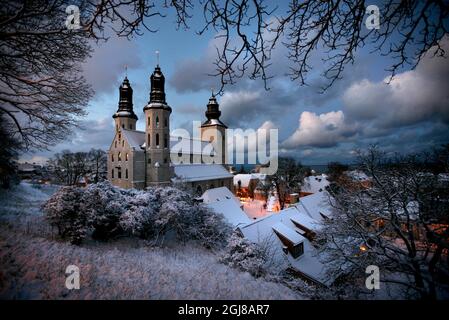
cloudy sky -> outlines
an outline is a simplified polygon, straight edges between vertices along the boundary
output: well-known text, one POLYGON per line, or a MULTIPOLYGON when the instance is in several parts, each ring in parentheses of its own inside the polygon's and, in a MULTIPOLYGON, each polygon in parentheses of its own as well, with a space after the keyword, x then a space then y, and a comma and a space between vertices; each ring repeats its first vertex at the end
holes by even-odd
MULTIPOLYGON (((385 70, 391 63, 390 59, 377 53, 370 53, 372 48, 362 48, 357 55, 355 64, 347 66, 342 79, 324 93, 319 92, 324 80, 320 75, 322 70, 318 52, 308 80, 308 86, 301 86, 296 82, 292 82, 286 74, 289 64, 284 47, 280 47, 274 52, 269 73, 275 77, 269 81, 270 90, 265 90, 262 81, 243 79, 233 86, 228 86, 219 100, 223 120, 230 128, 279 128, 280 155, 292 155, 306 164, 325 164, 330 161, 352 162, 354 149, 377 143, 387 151, 410 152, 422 150, 449 141, 449 60, 439 57, 425 56, 415 70, 403 69, 390 84, 385 83, 389 75, 385 70)), ((64 149, 76 151, 87 150, 93 147, 107 149, 113 137, 113 123, 112 114, 116 111, 118 103, 118 88, 125 74, 124 65, 128 65, 128 77, 134 90, 134 109, 139 118, 138 129, 143 130, 143 108, 149 97, 149 77, 156 63, 155 50, 160 51, 160 64, 166 78, 167 103, 172 107, 171 128, 190 128, 193 120, 200 121, 205 119, 204 113, 211 87, 218 88, 218 79, 207 75, 214 72, 216 34, 211 31, 200 37, 194 33, 201 28, 202 19, 199 11, 198 18, 191 21, 190 30, 177 30, 172 17, 153 21, 159 31, 128 40, 111 37, 108 42, 94 45, 95 51, 84 67, 86 78, 96 92, 88 107, 88 116, 81 120, 82 128, 76 130, 68 140, 48 150, 25 155, 22 160, 39 162, 64 149)), ((443 38, 442 45, 449 53, 449 38, 443 38)))

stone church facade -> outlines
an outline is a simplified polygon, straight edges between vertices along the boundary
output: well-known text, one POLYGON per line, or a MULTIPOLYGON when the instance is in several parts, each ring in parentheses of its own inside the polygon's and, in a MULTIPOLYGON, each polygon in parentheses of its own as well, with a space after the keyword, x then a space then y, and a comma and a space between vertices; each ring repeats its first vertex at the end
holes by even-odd
POLYGON ((173 109, 166 103, 165 86, 165 78, 158 64, 150 78, 151 86, 149 103, 143 107, 145 118, 145 131, 136 130, 137 117, 133 110, 133 90, 126 76, 119 89, 119 97, 118 110, 113 116, 115 123, 115 135, 108 151, 108 180, 118 187, 142 189, 147 187, 159 185, 168 185, 172 183, 183 183, 199 194, 210 188, 226 186, 233 191, 233 177, 226 168, 226 138, 225 131, 227 127, 219 119, 221 113, 216 98, 213 94, 209 101, 205 115, 207 119, 200 127, 200 140, 170 136, 170 117, 173 109), (202 151, 211 149, 206 162, 202 151), (177 159, 176 163, 172 163, 171 159, 177 159))

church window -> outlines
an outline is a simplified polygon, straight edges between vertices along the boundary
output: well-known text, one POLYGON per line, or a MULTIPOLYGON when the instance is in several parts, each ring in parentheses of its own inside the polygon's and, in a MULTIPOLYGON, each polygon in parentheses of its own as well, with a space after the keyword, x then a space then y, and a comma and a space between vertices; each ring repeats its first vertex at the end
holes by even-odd
POLYGON ((159 125, 159 118, 160 117, 156 116, 156 126, 158 129, 159 125))
POLYGON ((112 179, 114 179, 114 170, 113 168, 111 172, 112 176, 112 179))
POLYGON ((164 136, 164 148, 168 148, 168 138, 166 133, 164 136))
POLYGON ((120 142, 121 138, 121 133, 119 133, 118 135, 118 139, 120 142))
POLYGON ((126 141, 122 140, 122 147, 124 147, 125 142, 126 141))
POLYGON ((151 158, 148 158, 148 164, 151 164, 151 158))
POLYGON ((150 127, 151 121, 151 119, 149 115, 147 119, 148 120, 147 123, 148 123, 148 127, 150 127))
POLYGON ((118 155, 118 161, 121 161, 121 152, 119 152, 118 155))
POLYGON ((117 141, 115 141, 115 148, 117 148, 117 141))
POLYGON ((152 146, 151 145, 151 136, 152 135, 148 134, 148 140, 147 138, 148 142, 148 147, 152 146))
POLYGON ((164 158, 164 163, 167 163, 167 158, 164 158))
POLYGON ((168 123, 167 118, 164 118, 164 126, 167 127, 168 125, 168 123))
POLYGON ((126 169, 125 172, 125 179, 128 179, 128 169, 126 169))
POLYGON ((121 168, 119 168, 121 167, 117 168, 117 173, 118 179, 121 179, 121 168))
POLYGON ((128 153, 126 153, 125 156, 125 161, 128 161, 128 153))
POLYGON ((156 143, 155 141, 156 147, 159 147, 159 134, 156 134, 156 143))
POLYGON ((111 161, 114 162, 114 156, 115 155, 111 154, 111 161))

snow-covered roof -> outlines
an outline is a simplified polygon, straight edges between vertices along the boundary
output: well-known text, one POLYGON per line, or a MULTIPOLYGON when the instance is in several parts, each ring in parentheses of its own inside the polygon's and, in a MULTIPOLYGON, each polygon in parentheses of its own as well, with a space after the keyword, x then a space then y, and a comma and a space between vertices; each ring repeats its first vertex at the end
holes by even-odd
POLYGON ((292 217, 291 216, 291 221, 294 223, 298 224, 310 230, 311 231, 317 231, 321 229, 322 228, 322 224, 321 224, 317 221, 309 216, 305 214, 300 214, 302 215, 296 215, 292 217))
POLYGON ((306 276, 316 281, 326 284, 330 284, 331 279, 327 278, 325 272, 325 267, 318 258, 317 251, 308 239, 302 236, 302 231, 297 228, 291 219, 301 219, 307 215, 301 207, 292 206, 277 213, 272 214, 263 218, 257 220, 245 226, 239 227, 244 237, 251 241, 268 247, 272 256, 278 263, 284 267, 289 265, 306 276), (296 259, 289 253, 286 254, 283 249, 283 244, 275 232, 275 230, 282 234, 292 238, 295 242, 300 241, 304 244, 304 253, 296 259))
POLYGON ((216 212, 220 213, 224 216, 228 223, 229 223, 235 227, 240 227, 252 222, 241 208, 239 204, 234 201, 234 199, 225 199, 223 200, 207 203, 207 206, 216 212))
MULTIPOLYGON (((171 152, 177 153, 180 151, 186 152, 189 154, 201 154, 202 152, 209 143, 209 142, 197 139, 191 138, 182 137, 182 138, 175 136, 170 136, 170 148, 171 152), (199 143, 197 148, 196 143, 199 143)), ((130 146, 136 150, 140 150, 142 146, 145 147, 145 132, 136 130, 121 129, 124 137, 130 146)), ((213 151, 212 154, 216 154, 213 151)))
POLYGON ((248 174, 238 174, 234 176, 234 186, 236 186, 239 184, 239 180, 241 184, 240 186, 244 188, 247 188, 252 180, 257 180, 264 181, 266 178, 266 174, 255 173, 252 173, 248 174))
POLYGON ((303 242, 304 237, 303 237, 293 229, 289 228, 285 224, 281 222, 276 222, 272 227, 272 229, 287 239, 294 245, 296 245, 302 242, 303 242))
POLYGON ((332 212, 332 207, 330 201, 330 195, 326 192, 320 192, 310 195, 306 196, 299 199, 299 203, 294 206, 298 207, 302 207, 309 216, 313 219, 317 221, 322 221, 323 219, 322 215, 328 216, 329 218, 332 212))
POLYGON ((200 198, 204 201, 203 202, 207 204, 219 201, 229 200, 230 199, 234 200, 239 207, 241 206, 240 202, 234 195, 227 187, 221 187, 217 188, 213 188, 206 190, 200 198))
POLYGON ((144 143, 145 143, 145 132, 141 131, 133 130, 121 129, 123 136, 130 146, 130 147, 135 149, 140 150, 140 146, 144 143))
POLYGON ((362 171, 360 170, 352 170, 350 171, 346 171, 345 174, 354 181, 366 181, 371 179, 362 171))
POLYGON ((218 164, 178 164, 173 166, 174 170, 176 176, 183 181, 188 182, 227 178, 232 178, 232 174, 227 171, 222 165, 218 164))
POLYGON ((324 174, 320 174, 322 175, 311 176, 304 178, 304 182, 302 188, 301 186, 301 191, 304 192, 311 193, 315 193, 325 191, 325 189, 329 184, 327 177, 328 176, 324 174))

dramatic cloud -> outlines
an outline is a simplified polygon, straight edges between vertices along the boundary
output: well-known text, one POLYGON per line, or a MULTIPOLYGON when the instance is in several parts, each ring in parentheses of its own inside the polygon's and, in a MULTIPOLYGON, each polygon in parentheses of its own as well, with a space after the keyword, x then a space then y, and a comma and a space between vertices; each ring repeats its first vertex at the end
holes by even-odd
MULTIPOLYGON (((386 79, 380 82, 375 82, 365 79, 351 85, 343 94, 344 110, 346 115, 351 118, 364 121, 370 121, 372 126, 380 130, 407 126, 427 121, 438 121, 449 123, 449 60, 439 57, 432 57, 432 48, 423 58, 415 70, 400 73, 388 84, 386 79)), ((449 42, 447 38, 441 43, 444 50, 449 51, 449 42)))
POLYGON ((336 146, 339 142, 354 136, 357 132, 356 127, 346 123, 344 115, 342 111, 332 111, 318 115, 308 111, 302 113, 299 119, 299 126, 293 134, 282 143, 282 147, 287 149, 296 148, 302 146, 326 148, 336 146))

